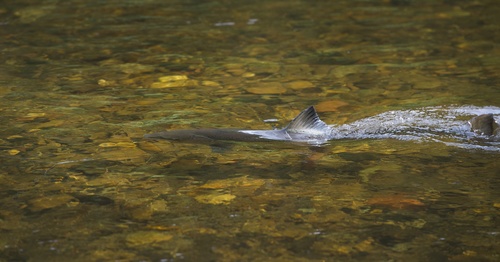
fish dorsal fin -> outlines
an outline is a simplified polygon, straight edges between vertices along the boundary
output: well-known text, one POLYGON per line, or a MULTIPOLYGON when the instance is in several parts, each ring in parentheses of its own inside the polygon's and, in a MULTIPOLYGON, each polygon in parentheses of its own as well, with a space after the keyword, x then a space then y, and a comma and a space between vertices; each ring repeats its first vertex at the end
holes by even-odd
POLYGON ((287 125, 284 129, 287 133, 308 133, 315 134, 324 133, 331 129, 322 121, 320 119, 314 107, 311 106, 304 110, 287 125))

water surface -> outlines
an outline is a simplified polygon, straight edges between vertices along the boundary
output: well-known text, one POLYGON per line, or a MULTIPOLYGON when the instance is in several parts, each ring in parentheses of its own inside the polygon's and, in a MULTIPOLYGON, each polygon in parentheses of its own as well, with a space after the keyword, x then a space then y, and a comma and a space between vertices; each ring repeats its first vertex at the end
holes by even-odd
POLYGON ((142 135, 167 129, 214 128, 267 129, 284 125, 308 105, 315 105, 326 124, 340 125, 392 111, 403 111, 426 107, 500 106, 500 36, 499 5, 493 0, 463 1, 202 1, 41 1, 23 0, 0 4, 0 123, 0 196, 0 259, 8 261, 111 261, 386 261, 499 261, 500 203, 499 152, 459 147, 431 141, 404 141, 392 139, 340 139, 319 148, 282 142, 195 144, 144 140, 142 135), (265 119, 278 119, 279 123, 265 123, 265 119))

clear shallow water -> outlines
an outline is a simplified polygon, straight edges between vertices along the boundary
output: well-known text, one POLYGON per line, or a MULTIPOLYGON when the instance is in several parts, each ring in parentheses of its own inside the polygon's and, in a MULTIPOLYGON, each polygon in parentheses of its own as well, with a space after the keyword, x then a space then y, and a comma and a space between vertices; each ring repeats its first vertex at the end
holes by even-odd
POLYGON ((123 1, 118 4, 98 1, 18 1, 0 5, 1 58, 0 83, 0 144, 2 169, 0 173, 0 252, 3 260, 153 260, 189 261, 210 260, 230 261, 253 260, 293 261, 310 260, 415 260, 432 261, 455 260, 498 260, 499 204, 498 152, 463 148, 432 142, 399 141, 391 139, 339 140, 320 148, 286 143, 239 143, 204 145, 144 141, 142 135, 164 129, 207 127, 269 129, 273 127, 262 120, 276 118, 284 125, 308 105, 316 105, 324 122, 340 125, 392 111, 452 105, 500 106, 498 6, 495 1, 380 1, 344 1, 312 3, 301 1, 198 2, 194 1, 123 1))

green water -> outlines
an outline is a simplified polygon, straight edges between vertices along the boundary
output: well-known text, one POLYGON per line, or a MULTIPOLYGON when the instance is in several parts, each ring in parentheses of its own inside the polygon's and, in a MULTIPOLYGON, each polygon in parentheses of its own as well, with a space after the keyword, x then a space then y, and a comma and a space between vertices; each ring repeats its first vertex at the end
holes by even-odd
POLYGON ((500 5, 494 0, 462 1, 170 1, 48 1, 21 0, 0 3, 0 221, 0 261, 210 261, 499 261, 500 186, 498 153, 449 147, 441 143, 386 140, 340 140, 321 147, 282 143, 187 144, 144 140, 142 135, 167 129, 209 127, 268 129, 285 124, 307 106, 315 105, 326 124, 344 124, 391 110, 447 105, 500 106, 500 5), (279 123, 263 123, 264 119, 279 119, 279 123))

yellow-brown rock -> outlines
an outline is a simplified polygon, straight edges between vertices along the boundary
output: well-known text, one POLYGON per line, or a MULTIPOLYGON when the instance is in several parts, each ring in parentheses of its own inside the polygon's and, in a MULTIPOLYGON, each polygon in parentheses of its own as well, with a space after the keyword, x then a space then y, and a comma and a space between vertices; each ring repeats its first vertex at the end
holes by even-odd
POLYGON ((287 89, 283 87, 281 83, 277 82, 262 82, 264 83, 259 83, 259 85, 254 87, 250 87, 246 89, 246 91, 253 94, 257 94, 261 95, 266 94, 280 94, 285 93, 287 89))
POLYGON ((315 106, 316 110, 319 112, 333 112, 338 111, 339 108, 344 106, 348 105, 348 103, 340 100, 327 100, 329 101, 325 101, 321 102, 315 106))
POLYGON ((300 80, 299 81, 295 81, 286 83, 285 85, 286 87, 291 89, 298 90, 307 88, 311 88, 314 87, 314 84, 308 81, 300 80))

